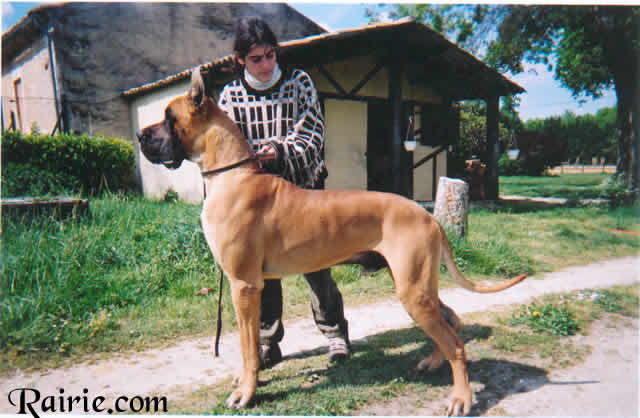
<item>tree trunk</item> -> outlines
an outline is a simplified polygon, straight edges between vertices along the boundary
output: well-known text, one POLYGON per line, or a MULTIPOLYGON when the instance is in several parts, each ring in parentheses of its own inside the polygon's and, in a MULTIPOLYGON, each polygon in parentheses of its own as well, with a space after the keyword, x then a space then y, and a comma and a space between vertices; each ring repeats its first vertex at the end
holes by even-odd
POLYGON ((434 210, 434 215, 444 227, 453 230, 458 237, 464 237, 466 233, 468 225, 469 195, 469 185, 462 180, 444 177, 440 177, 436 195, 434 210))
MULTIPOLYGON (((617 175, 623 178, 627 187, 637 193, 640 189, 640 83, 640 48, 632 43, 621 51, 617 50, 615 45, 611 45, 607 50, 609 54, 608 65, 613 78, 617 100, 617 118, 616 122, 618 141, 618 150, 617 175)), ((640 35, 640 15, 633 14, 632 33, 640 35)), ((612 39, 625 38, 621 36, 611 36, 612 39)), ((621 41, 616 41, 618 46, 624 43, 621 41)))
POLYGON ((616 82, 617 108, 617 121, 618 151, 617 174, 622 176, 628 188, 636 190, 640 187, 640 165, 639 163, 640 139, 638 135, 638 124, 640 120, 638 100, 638 81, 623 82, 620 78, 616 82))

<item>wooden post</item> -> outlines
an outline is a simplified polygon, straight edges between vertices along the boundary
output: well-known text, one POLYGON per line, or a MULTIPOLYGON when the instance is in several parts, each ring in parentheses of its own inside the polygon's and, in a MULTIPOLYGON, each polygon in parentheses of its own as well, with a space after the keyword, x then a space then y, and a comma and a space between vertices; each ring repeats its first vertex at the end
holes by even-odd
POLYGON ((487 140, 488 164, 488 172, 486 190, 487 199, 492 200, 497 200, 499 196, 498 165, 499 156, 499 130, 498 126, 499 106, 499 96, 494 96, 486 99, 487 107, 487 140))
POLYGON ((459 179, 454 179, 440 176, 434 208, 434 215, 445 228, 449 228, 455 232, 458 237, 464 237, 466 233, 468 226, 469 194, 469 184, 459 179))
POLYGON ((389 78, 388 87, 389 100, 391 105, 391 121, 392 125, 391 134, 391 164, 392 186, 392 192, 404 195, 403 190, 405 189, 402 183, 404 180, 403 172, 402 155, 404 151, 402 141, 402 68, 400 63, 391 63, 388 68, 388 74, 389 78))
POLYGON ((435 202, 435 198, 437 191, 437 183, 438 179, 437 174, 438 170, 437 169, 437 163, 438 155, 437 155, 433 158, 432 171, 432 197, 435 202))

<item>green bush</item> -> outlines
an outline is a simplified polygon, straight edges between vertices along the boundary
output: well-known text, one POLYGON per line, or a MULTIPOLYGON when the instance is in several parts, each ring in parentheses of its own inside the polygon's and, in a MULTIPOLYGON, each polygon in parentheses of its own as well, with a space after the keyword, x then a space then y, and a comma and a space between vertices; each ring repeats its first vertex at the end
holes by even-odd
POLYGON ((511 176, 516 175, 520 175, 522 172, 520 161, 516 159, 514 160, 510 159, 505 152, 500 158, 498 162, 498 169, 499 175, 511 176))
POLYGON ((605 179, 599 187, 600 191, 600 197, 609 201, 609 205, 613 209, 623 206, 629 206, 633 204, 634 196, 633 190, 627 188, 626 184, 622 176, 616 175, 614 174, 605 179))
POLYGON ((20 132, 8 131, 2 135, 2 194, 9 197, 20 196, 38 196, 68 193, 98 194, 106 190, 116 191, 129 189, 135 186, 135 158, 133 145, 123 139, 62 134, 54 137, 34 134, 26 135, 20 132))

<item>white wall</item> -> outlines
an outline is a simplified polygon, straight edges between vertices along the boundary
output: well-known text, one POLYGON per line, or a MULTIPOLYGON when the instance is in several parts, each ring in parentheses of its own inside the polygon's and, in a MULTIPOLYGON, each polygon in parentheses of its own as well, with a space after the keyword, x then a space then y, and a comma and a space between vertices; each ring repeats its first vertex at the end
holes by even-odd
MULTIPOLYGON (((434 158, 430 160, 414 170, 414 190, 413 199, 417 201, 430 201, 434 200, 433 193, 433 186, 432 182, 434 158)), ((447 150, 437 155, 437 175, 436 184, 437 186, 439 177, 446 176, 447 170, 447 150)), ((426 146, 418 145, 416 150, 414 152, 414 164, 435 150, 437 148, 426 146)))
POLYGON ((49 52, 45 38, 35 42, 20 56, 7 65, 3 63, 3 71, 5 66, 9 69, 2 74, 2 91, 3 117, 5 129, 9 128, 11 121, 11 111, 15 114, 17 129, 28 134, 35 122, 42 133, 51 133, 57 120, 56 108, 49 52), (20 114, 18 114, 14 84, 16 80, 21 80, 18 84, 18 100, 20 108, 20 114))
MULTIPOLYGON (((161 165, 156 165, 149 162, 140 151, 139 142, 135 142, 139 163, 139 167, 144 195, 151 198, 163 198, 167 191, 172 190, 176 191, 180 199, 197 204, 203 200, 203 182, 198 166, 190 161, 184 161, 179 169, 170 170, 161 165)), ((165 88, 160 89, 146 95, 134 99, 131 104, 132 137, 136 139, 135 132, 142 129, 163 119, 165 108, 172 99, 180 95, 185 94, 190 84, 190 79, 165 88)))

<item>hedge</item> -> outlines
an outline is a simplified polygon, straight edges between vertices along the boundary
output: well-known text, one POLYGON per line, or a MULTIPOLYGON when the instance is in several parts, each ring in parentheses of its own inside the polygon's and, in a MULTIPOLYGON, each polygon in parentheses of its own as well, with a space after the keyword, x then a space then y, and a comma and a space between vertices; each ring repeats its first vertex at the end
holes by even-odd
POLYGON ((54 137, 34 134, 28 135, 15 131, 8 131, 2 134, 1 154, 2 162, 2 195, 6 197, 27 196, 43 196, 69 193, 74 194, 97 195, 107 190, 114 191, 134 188, 136 183, 134 174, 135 160, 134 148, 132 144, 122 139, 97 136, 60 134, 54 137))

